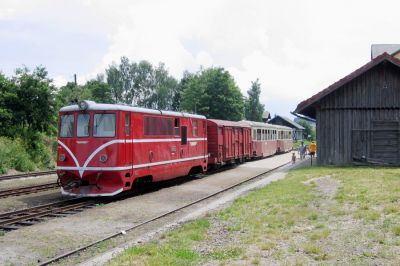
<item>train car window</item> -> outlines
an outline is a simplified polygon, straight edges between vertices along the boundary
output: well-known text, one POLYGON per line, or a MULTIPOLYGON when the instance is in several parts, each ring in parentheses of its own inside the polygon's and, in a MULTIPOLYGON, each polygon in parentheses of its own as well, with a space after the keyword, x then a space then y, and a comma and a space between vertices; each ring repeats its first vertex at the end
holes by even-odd
POLYGON ((199 121, 195 120, 193 122, 193 136, 198 136, 198 122, 199 121))
POLYGON ((183 145, 187 144, 187 128, 186 126, 182 126, 181 129, 181 144, 183 144, 183 145))
POLYGON ((78 115, 77 124, 77 136, 80 137, 88 137, 89 135, 89 127, 90 115, 88 114, 80 114, 78 115))
POLYGON ((144 119, 144 135, 149 136, 172 136, 175 134, 174 131, 174 122, 172 118, 156 117, 145 116, 144 119))
POLYGON ((130 136, 130 126, 131 124, 130 113, 125 113, 125 132, 126 136, 130 136))
POLYGON ((257 136, 256 129, 253 129, 253 133, 252 138, 253 140, 257 140, 257 136))
POLYGON ((115 136, 116 122, 116 115, 114 114, 96 114, 95 113, 94 118, 93 136, 98 137, 113 137, 115 136))
POLYGON ((261 140, 261 129, 257 129, 257 140, 261 140))
POLYGON ((174 121, 174 126, 175 136, 179 136, 179 135, 180 129, 179 131, 180 123, 179 118, 175 118, 174 121))
POLYGON ((73 137, 74 116, 75 115, 63 115, 61 116, 60 131, 60 137, 73 137))

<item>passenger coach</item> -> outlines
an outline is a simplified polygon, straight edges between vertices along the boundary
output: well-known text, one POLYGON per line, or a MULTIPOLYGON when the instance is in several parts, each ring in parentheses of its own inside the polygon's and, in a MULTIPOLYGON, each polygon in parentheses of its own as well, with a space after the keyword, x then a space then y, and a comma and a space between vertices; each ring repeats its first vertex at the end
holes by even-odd
POLYGON ((291 150, 293 142, 292 137, 292 129, 288 127, 269 124, 267 123, 248 121, 241 121, 251 127, 252 147, 252 157, 257 158, 269 156, 273 155, 277 153, 286 152, 291 150))
POLYGON ((206 171, 207 167, 207 157, 206 117, 202 116, 177 112, 161 111, 122 105, 106 104, 99 104, 89 101, 84 101, 77 104, 68 106, 61 109, 59 115, 59 129, 58 148, 57 171, 61 188, 63 194, 86 196, 111 196, 130 189, 140 183, 164 180, 206 171))

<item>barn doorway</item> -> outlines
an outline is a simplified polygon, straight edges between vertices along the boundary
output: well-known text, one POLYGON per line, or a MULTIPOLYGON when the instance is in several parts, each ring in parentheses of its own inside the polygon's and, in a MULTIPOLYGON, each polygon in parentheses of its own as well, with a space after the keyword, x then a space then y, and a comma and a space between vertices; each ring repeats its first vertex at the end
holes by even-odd
POLYGON ((400 122, 392 120, 377 120, 371 122, 371 130, 352 130, 352 153, 353 161, 377 164, 400 165, 400 122))

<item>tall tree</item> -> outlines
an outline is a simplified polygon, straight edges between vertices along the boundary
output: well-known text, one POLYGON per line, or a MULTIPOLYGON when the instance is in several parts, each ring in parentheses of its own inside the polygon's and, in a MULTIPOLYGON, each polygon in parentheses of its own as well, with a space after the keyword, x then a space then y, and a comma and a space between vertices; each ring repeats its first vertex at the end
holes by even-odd
POLYGON ((47 72, 45 68, 39 65, 32 73, 26 68, 21 68, 16 70, 16 75, 11 79, 14 84, 14 92, 16 96, 10 103, 10 108, 13 112, 13 124, 18 127, 22 128, 26 128, 30 131, 41 132, 48 132, 51 126, 55 124, 54 118, 55 108, 54 96, 55 88, 51 83, 53 81, 47 78, 47 72))
POLYGON ((244 106, 243 97, 238 87, 229 72, 221 68, 209 68, 204 70, 200 70, 197 74, 188 75, 185 77, 185 83, 183 91, 182 108, 187 111, 199 113, 211 118, 231 120, 237 121, 243 119, 243 108, 244 106))
POLYGON ((168 71, 163 63, 161 63, 156 67, 147 61, 143 60, 138 63, 134 62, 130 62, 128 58, 122 57, 119 65, 113 64, 106 70, 107 78, 107 82, 109 85, 115 102, 120 102, 148 108, 174 110, 179 108, 174 101, 178 88, 178 83, 175 78, 169 75, 168 71))
POLYGON ((98 75, 96 79, 88 80, 84 86, 84 90, 90 91, 91 97, 87 99, 100 103, 114 103, 110 86, 106 83, 104 81, 104 76, 102 75, 98 75))
POLYGON ((6 133, 12 125, 13 123, 13 113, 12 104, 17 100, 17 96, 14 89, 15 87, 13 83, 6 77, 0 72, 0 135, 6 135, 6 133))
POLYGON ((252 82, 251 88, 247 91, 248 97, 245 101, 245 116, 247 120, 253 121, 257 121, 261 122, 262 121, 262 117, 264 110, 264 105, 260 103, 260 99, 259 99, 261 92, 261 84, 260 84, 258 79, 254 82, 252 82))
POLYGON ((315 140, 316 138, 316 134, 315 130, 312 126, 311 123, 303 119, 297 119, 296 121, 297 123, 305 128, 304 133, 305 134, 307 139, 311 140, 315 140))

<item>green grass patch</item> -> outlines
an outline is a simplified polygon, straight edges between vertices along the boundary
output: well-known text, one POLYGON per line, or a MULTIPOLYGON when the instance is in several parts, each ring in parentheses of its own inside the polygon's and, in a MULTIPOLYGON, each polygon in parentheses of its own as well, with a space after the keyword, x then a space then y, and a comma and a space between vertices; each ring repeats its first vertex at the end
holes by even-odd
POLYGON ((271 256, 280 264, 314 264, 318 261, 323 264, 379 264, 383 261, 388 264, 400 265, 400 258, 395 255, 400 245, 400 169, 395 168, 343 167, 309 167, 295 170, 289 173, 285 179, 275 182, 234 201, 232 205, 216 214, 195 221, 164 235, 161 240, 134 247, 110 262, 110 265, 129 265, 133 264, 156 265, 196 265, 213 261, 226 265, 234 264, 235 260, 255 265, 259 264, 261 256, 271 256), (333 198, 329 199, 322 194, 318 178, 328 176, 335 179, 339 185, 333 198), (219 237, 229 239, 224 243, 214 244, 212 233, 221 232, 222 223, 224 235, 219 237), (206 246, 208 251, 199 253, 197 246, 206 246), (220 223, 210 224, 213 219, 218 219, 220 223))
POLYGON ((392 232, 393 230, 393 232, 396 236, 400 236, 400 225, 398 226, 393 227, 392 232))
POLYGON ((181 228, 168 233, 161 242, 155 241, 142 245, 132 247, 119 256, 112 260, 108 265, 131 265, 131 262, 134 261, 139 264, 150 265, 191 265, 200 261, 201 256, 191 249, 193 242, 197 242, 204 239, 206 237, 206 233, 210 225, 209 221, 205 219, 198 219, 196 221, 186 224, 181 228))

